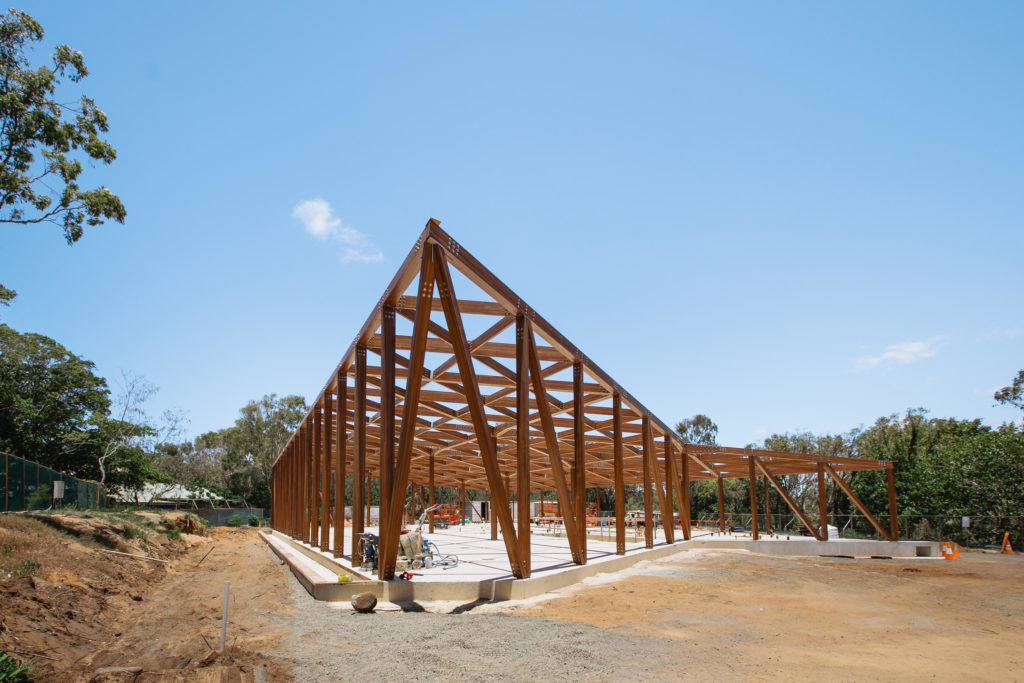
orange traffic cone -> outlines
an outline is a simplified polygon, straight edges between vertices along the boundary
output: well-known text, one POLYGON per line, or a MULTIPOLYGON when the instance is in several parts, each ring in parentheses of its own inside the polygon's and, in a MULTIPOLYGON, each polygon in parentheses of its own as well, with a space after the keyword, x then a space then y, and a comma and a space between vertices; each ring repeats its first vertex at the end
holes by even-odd
POLYGON ((948 542, 941 542, 941 554, 945 560, 950 560, 954 559, 952 545, 948 542))
POLYGON ((1009 540, 1009 532, 1005 532, 1000 553, 1003 554, 1014 554, 1009 540))
POLYGON ((960 559, 959 546, 955 541, 952 545, 952 559, 960 559))

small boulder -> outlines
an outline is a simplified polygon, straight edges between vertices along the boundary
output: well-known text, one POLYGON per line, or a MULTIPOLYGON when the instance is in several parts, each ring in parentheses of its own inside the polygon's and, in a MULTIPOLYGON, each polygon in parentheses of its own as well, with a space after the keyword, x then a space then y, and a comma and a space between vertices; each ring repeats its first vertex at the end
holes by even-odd
POLYGON ((373 593, 367 592, 354 595, 351 599, 351 604, 356 611, 362 613, 372 613, 377 603, 377 598, 373 593))

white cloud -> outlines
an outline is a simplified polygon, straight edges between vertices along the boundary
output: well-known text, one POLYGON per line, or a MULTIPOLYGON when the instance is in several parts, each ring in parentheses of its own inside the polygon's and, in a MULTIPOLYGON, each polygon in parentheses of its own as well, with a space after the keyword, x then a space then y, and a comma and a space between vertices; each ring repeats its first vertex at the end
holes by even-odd
POLYGON ((341 261, 375 262, 383 259, 383 254, 365 234, 354 228, 342 225, 341 220, 335 216, 331 207, 326 200, 318 197, 313 199, 300 201, 292 210, 292 216, 301 222, 308 233, 321 241, 338 241, 345 245, 341 252, 341 261))
POLYGON ((941 338, 937 337, 926 341, 906 342, 887 346, 884 352, 876 356, 869 355, 858 358, 855 365, 855 369, 864 370, 876 367, 883 364, 908 364, 923 359, 936 356, 936 352, 932 345, 941 338))

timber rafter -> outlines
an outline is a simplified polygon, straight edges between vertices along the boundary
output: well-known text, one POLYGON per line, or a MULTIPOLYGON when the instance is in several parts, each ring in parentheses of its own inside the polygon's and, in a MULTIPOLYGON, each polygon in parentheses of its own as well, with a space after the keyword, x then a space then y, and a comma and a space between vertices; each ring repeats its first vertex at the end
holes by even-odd
MULTIPOLYGON (((405 486, 447 486, 486 490, 507 513, 512 490, 521 498, 529 491, 554 491, 563 509, 575 560, 585 562, 581 487, 643 484, 647 476, 656 488, 657 503, 665 512, 673 507, 673 497, 689 505, 683 484, 694 480, 757 476, 814 475, 823 467, 836 481, 843 472, 892 468, 890 462, 688 444, 486 268, 431 219, 313 403, 309 414, 278 456, 292 458, 280 470, 282 483, 308 478, 306 466, 293 461, 315 452, 325 454, 315 465, 323 482, 330 482, 332 471, 381 478, 389 496, 404 500, 405 486)), ((288 526, 311 536, 317 532, 314 505, 321 504, 321 519, 328 519, 327 499, 307 490, 305 508, 285 518, 288 526)), ((499 519, 514 569, 520 556, 528 575, 528 544, 516 540, 511 513, 499 519)), ((397 538, 400 511, 387 509, 384 534, 397 538)), ((366 503, 362 491, 355 491, 353 505, 366 503)), ((361 531, 365 520, 358 518, 352 526, 361 531)), ((320 545, 327 545, 326 530, 321 529, 320 545)))

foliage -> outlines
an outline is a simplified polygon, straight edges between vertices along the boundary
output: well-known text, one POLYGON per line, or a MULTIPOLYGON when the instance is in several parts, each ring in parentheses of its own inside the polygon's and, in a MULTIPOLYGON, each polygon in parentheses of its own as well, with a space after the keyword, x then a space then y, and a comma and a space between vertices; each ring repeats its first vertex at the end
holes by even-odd
POLYGON ((258 516, 254 514, 250 514, 248 517, 248 525, 254 527, 258 527, 260 523, 260 520, 258 516))
POLYGON ((4 286, 5 285, 0 284, 0 306, 10 306, 11 302, 17 297, 17 292, 4 286))
POLYGON ((191 443, 175 444, 161 444, 157 449, 157 461, 175 475, 177 482, 187 485, 207 487, 229 499, 241 499, 253 507, 269 507, 271 474, 274 460, 309 409, 303 398, 296 395, 281 397, 271 394, 243 406, 233 426, 218 431, 202 434, 191 443))
POLYGON ((227 519, 224 526, 231 527, 238 527, 242 526, 243 521, 241 516, 236 514, 227 519))
POLYGON ((995 392, 994 398, 998 403, 1012 405, 1024 411, 1024 370, 1020 370, 1014 379, 1011 384, 995 392))
POLYGON ((65 469, 78 476, 91 458, 85 454, 95 445, 92 434, 99 419, 106 415, 110 405, 109 392, 105 380, 94 374, 94 364, 74 354, 53 339, 37 334, 22 334, 0 323, 0 448, 18 456, 37 461, 55 469, 65 469))
MULTIPOLYGON (((749 445, 770 450, 894 461, 897 504, 900 515, 934 515, 957 519, 961 516, 1007 519, 1024 514, 1024 434, 1012 423, 994 429, 977 420, 930 419, 924 409, 910 409, 903 415, 892 415, 878 419, 873 426, 838 435, 818 435, 811 433, 773 434, 760 445, 749 445)), ((884 516, 888 508, 888 491, 885 471, 865 471, 840 474, 869 509, 884 516)), ((793 475, 776 478, 778 482, 813 520, 817 518, 817 479, 815 475, 793 475)), ((695 517, 717 516, 717 489, 715 481, 696 481, 691 488, 691 508, 695 517)), ((750 514, 749 489, 746 479, 728 479, 724 482, 724 507, 726 514, 750 514)), ((857 514, 851 500, 826 478, 827 508, 831 514, 857 514)), ((774 490, 770 493, 772 510, 783 510, 785 504, 774 490)))
POLYGON ((82 160, 110 164, 116 157, 116 150, 99 136, 109 131, 107 116, 89 97, 81 96, 77 107, 70 107, 58 100, 57 89, 65 79, 76 84, 88 75, 82 54, 63 44, 56 47, 52 55, 53 66, 31 67, 26 53, 45 35, 42 26, 26 12, 11 9, 0 20, 0 166, 0 222, 24 224, 53 223, 62 226, 68 245, 76 242, 83 235, 83 225, 95 226, 110 218, 122 223, 127 213, 120 199, 105 187, 89 190, 82 189, 77 181, 83 170, 82 160))
POLYGON ((24 663, 20 660, 4 652, 0 652, 0 683, 31 683, 31 664, 24 663))
POLYGON ((0 323, 0 450, 85 479, 106 479, 105 484, 111 488, 135 488, 146 482, 164 478, 153 466, 146 454, 142 438, 150 434, 153 429, 144 423, 127 419, 140 417, 126 410, 116 420, 108 415, 111 405, 110 392, 105 380, 94 373, 94 364, 76 355, 52 339, 43 335, 18 332, 0 323))
MULTIPOLYGON (((863 458, 893 460, 896 464, 895 475, 898 507, 901 515, 1024 515, 1024 434, 1009 424, 995 430, 978 420, 928 419, 924 410, 911 410, 901 417, 894 415, 880 419, 869 429, 856 436, 857 454, 863 458)), ((885 509, 887 497, 884 472, 862 472, 854 479, 853 490, 871 509, 885 509)))
POLYGON ((703 414, 697 414, 692 418, 681 420, 675 427, 676 431, 682 438, 685 443, 712 445, 716 443, 718 427, 709 417, 703 414))

